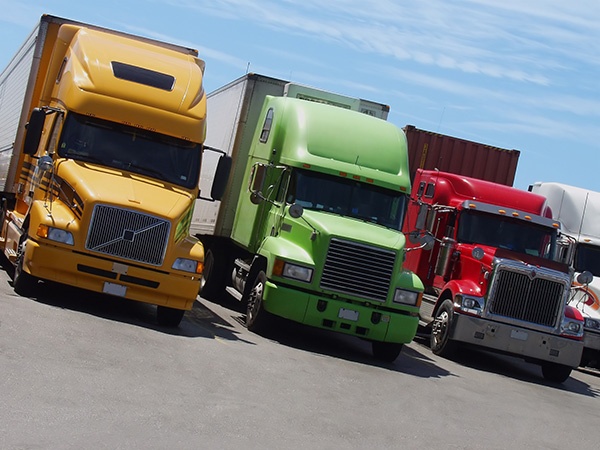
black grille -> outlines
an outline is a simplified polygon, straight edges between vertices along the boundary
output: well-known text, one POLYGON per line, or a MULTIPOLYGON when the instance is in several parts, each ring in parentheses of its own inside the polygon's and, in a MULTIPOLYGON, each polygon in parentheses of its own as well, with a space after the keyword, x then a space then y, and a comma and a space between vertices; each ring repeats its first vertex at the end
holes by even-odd
POLYGON ((134 261, 158 266, 162 264, 168 240, 170 229, 170 223, 163 219, 130 210, 101 205, 95 206, 86 244, 87 250, 134 261))
POLYGON ((527 273, 519 273, 501 267, 494 276, 490 299, 489 312, 493 314, 549 327, 555 327, 559 317, 562 313, 562 305, 565 288, 564 284, 553 280, 541 278, 537 273, 534 277, 533 270, 527 273))
POLYGON ((389 288, 392 277, 396 253, 392 251, 353 242, 336 239, 332 239, 329 246, 320 285, 322 289, 349 294, 368 299, 382 302, 386 301, 389 288))

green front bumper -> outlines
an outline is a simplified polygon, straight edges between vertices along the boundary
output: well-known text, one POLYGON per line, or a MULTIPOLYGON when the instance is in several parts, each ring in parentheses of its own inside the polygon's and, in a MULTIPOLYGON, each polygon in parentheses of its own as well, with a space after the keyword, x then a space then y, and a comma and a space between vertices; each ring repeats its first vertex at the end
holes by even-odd
POLYGON ((359 304, 352 304, 342 299, 335 299, 323 297, 311 293, 277 285, 268 280, 263 295, 263 303, 266 310, 275 315, 307 325, 330 330, 375 341, 398 343, 410 343, 416 334, 418 323, 418 308, 408 307, 400 312, 383 311, 375 307, 379 305, 375 301, 371 307, 359 304))

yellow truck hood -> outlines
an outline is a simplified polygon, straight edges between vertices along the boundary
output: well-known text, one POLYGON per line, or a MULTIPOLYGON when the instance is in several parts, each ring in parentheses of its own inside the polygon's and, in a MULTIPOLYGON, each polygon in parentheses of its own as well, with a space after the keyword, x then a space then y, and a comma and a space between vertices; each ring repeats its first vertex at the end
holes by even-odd
POLYGON ((93 204, 100 203, 141 210, 146 213, 171 219, 175 219, 181 216, 189 207, 191 203, 195 198, 195 192, 191 192, 177 186, 145 176, 102 166, 93 163, 70 160, 64 160, 58 164, 55 181, 62 185, 62 191, 70 187, 83 205, 84 212, 93 204))

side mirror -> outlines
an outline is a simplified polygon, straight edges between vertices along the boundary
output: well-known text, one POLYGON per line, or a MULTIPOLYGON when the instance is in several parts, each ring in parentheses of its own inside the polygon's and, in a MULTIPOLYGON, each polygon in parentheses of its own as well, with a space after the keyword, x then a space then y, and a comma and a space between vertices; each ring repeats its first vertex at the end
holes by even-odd
POLYGON ((422 249, 428 251, 432 249, 433 247, 435 242, 435 238, 429 234, 427 234, 421 239, 422 243, 422 249))
POLYGON ((254 194, 261 194, 262 192, 266 176, 267 168, 265 165, 258 163, 253 166, 249 181, 249 191, 254 194))
POLYGON ((52 157, 48 155, 44 155, 38 159, 37 165, 39 169, 43 172, 50 171, 53 167, 53 161, 52 157))
POLYGON ((593 280, 593 274, 590 272, 586 270, 581 273, 577 276, 577 282, 583 285, 589 285, 593 280))
POLYGON ((37 152, 41 138, 45 121, 46 114, 41 108, 35 108, 32 112, 28 123, 26 127, 26 134, 23 146, 23 152, 28 155, 33 155, 37 152))
POLYGON ((217 200, 221 200, 225 192, 231 169, 232 165, 232 158, 228 156, 224 155, 219 158, 219 161, 215 172, 215 176, 211 190, 211 195, 212 199, 217 200))
POLYGON ((429 211, 428 205, 424 204, 419 205, 419 209, 416 222, 415 227, 418 230, 424 230, 426 227, 428 211, 429 211))
POLYGON ((406 248, 406 252, 422 249, 428 251, 432 249, 435 243, 435 238, 431 234, 427 232, 423 233, 418 230, 408 233, 408 239, 411 243, 416 244, 420 244, 415 247, 406 248))
POLYGON ((289 213, 292 218, 300 218, 303 214, 303 208, 301 205, 294 203, 289 208, 289 213))

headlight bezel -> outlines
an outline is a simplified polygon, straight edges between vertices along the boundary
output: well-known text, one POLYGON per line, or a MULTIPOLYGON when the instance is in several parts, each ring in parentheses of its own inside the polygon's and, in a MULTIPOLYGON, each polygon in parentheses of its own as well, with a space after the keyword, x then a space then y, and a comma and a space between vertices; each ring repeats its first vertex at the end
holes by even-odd
POLYGON ((401 288, 396 288, 394 292, 393 303, 408 306, 413 306, 417 307, 420 305, 422 297, 422 292, 401 288))
POLYGON ((43 224, 39 224, 37 231, 37 236, 56 242, 72 246, 74 245, 74 238, 72 233, 64 229, 43 224))
POLYGON ((298 281, 307 283, 311 283, 314 273, 314 269, 309 267, 293 263, 288 262, 284 262, 281 274, 282 277, 298 281))
POLYGON ((172 265, 172 269, 194 274, 200 275, 203 271, 203 263, 199 261, 193 259, 187 258, 179 257, 175 259, 172 265))

